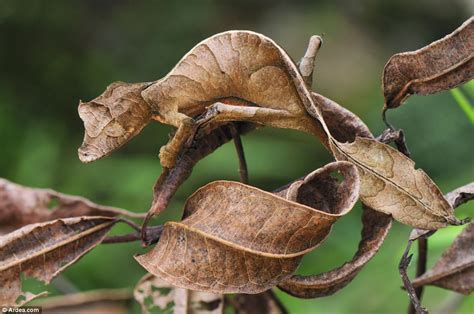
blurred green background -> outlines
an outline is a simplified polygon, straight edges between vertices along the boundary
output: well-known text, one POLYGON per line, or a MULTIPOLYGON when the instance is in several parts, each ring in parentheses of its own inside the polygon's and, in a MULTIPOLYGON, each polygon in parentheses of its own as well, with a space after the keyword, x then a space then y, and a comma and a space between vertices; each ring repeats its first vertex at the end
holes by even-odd
MULTIPOLYGON (((455 29, 473 13, 474 5, 470 0, 330 1, 194 1, 68 1, 0 0, 0 176, 21 184, 38 187, 50 187, 65 193, 82 195, 96 202, 143 212, 150 206, 152 185, 161 171, 157 156, 160 146, 166 142, 169 127, 153 123, 127 145, 109 157, 90 164, 81 164, 77 157, 77 149, 82 141, 83 127, 77 113, 78 99, 89 100, 100 94, 110 82, 119 80, 129 82, 150 81, 163 77, 186 52, 198 42, 215 33, 232 29, 247 29, 260 32, 274 39, 296 60, 302 56, 311 34, 324 34, 324 45, 318 56, 313 89, 359 114, 376 135, 383 130, 380 114, 383 103, 380 78, 384 64, 392 54, 421 47, 455 29)), ((388 114, 392 123, 405 130, 409 146, 418 167, 424 169, 445 193, 474 179, 474 127, 449 92, 431 96, 410 98, 407 104, 388 114)), ((345 289, 330 297, 302 301, 278 292, 291 313, 399 313, 405 311, 409 299, 402 289, 397 267, 411 229, 396 222, 380 252, 345 289)), ((243 137, 252 184, 270 191, 329 162, 332 156, 317 141, 303 134, 285 130, 262 129, 243 137)), ((144 252, 139 243, 100 246, 65 272, 65 277, 81 290, 104 288, 132 287, 145 272, 133 259, 133 254, 144 252)), ((318 249, 307 256, 299 272, 307 274, 330 270, 351 258, 357 247, 361 230, 359 206, 338 222, 328 240, 318 249)), ((218 179, 238 180, 237 161, 232 144, 227 144, 198 164, 191 177, 176 195, 167 213, 160 219, 178 219, 186 197, 203 184, 218 179)), ((462 229, 451 227, 440 231, 430 239, 429 267, 462 229)), ((453 293, 434 287, 427 287, 423 304, 433 310, 453 297, 453 293)), ((474 297, 465 297, 457 313, 474 312, 474 297)), ((457 211, 459 218, 473 213, 474 205, 465 205, 457 211)), ((123 226, 114 228, 114 234, 131 231, 123 226)))

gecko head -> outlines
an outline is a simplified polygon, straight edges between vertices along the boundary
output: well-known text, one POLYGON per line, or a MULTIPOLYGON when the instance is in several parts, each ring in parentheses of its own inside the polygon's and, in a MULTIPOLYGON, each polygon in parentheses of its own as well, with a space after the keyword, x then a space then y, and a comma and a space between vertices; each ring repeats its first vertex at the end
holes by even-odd
POLYGON ((83 162, 91 162, 108 155, 123 145, 140 132, 148 123, 152 116, 151 110, 148 104, 141 96, 141 92, 150 83, 133 83, 115 82, 107 87, 107 89, 101 95, 89 102, 80 102, 78 108, 79 116, 83 120, 85 131, 84 139, 82 144, 78 151, 79 159, 83 162))

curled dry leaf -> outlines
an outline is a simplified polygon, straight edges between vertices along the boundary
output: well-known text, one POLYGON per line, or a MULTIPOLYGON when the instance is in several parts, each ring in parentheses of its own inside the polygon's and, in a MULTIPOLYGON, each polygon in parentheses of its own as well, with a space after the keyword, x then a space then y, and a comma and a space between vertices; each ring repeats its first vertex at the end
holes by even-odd
POLYGON ((6 233, 23 226, 29 224, 63 218, 85 216, 106 216, 111 217, 121 215, 136 218, 143 218, 144 215, 127 211, 123 209, 99 205, 81 197, 63 194, 50 189, 42 189, 26 187, 19 185, 4 179, 0 178, 0 234, 6 233))
POLYGON ((397 108, 410 94, 417 94, 426 95, 453 88, 474 78, 474 64, 473 60, 474 52, 474 18, 472 17, 453 32, 440 40, 434 42, 427 46, 415 51, 400 53, 392 56, 384 68, 383 79, 383 88, 386 108, 397 108))
POLYGON ((316 275, 308 276, 295 275, 278 285, 279 288, 292 295, 301 298, 312 298, 323 297, 331 295, 343 288, 352 281, 365 264, 377 253, 388 233, 390 229, 392 219, 388 216, 364 206, 362 219, 363 227, 361 235, 362 235, 358 249, 353 258, 336 269, 316 275))
MULTIPOLYGON (((225 143, 232 139, 231 127, 235 127, 238 134, 244 134, 254 129, 257 125, 250 123, 235 122, 232 124, 227 124, 219 127, 208 134, 202 134, 199 132, 189 149, 182 151, 174 167, 164 170, 155 184, 154 189, 152 205, 149 212, 153 214, 158 214, 164 210, 180 185, 188 178, 195 164, 200 160, 212 152, 225 143)), ((326 123, 331 133, 338 141, 353 141, 355 136, 368 137, 372 136, 369 129, 359 117, 353 113, 331 100, 323 96, 316 93, 312 93, 313 101, 317 102, 326 123)))
POLYGON ((457 225, 462 224, 453 214, 453 209, 434 182, 420 169, 415 169, 413 161, 401 153, 389 146, 373 139, 357 137, 353 143, 341 143, 334 140, 330 141, 334 156, 339 160, 348 160, 357 166, 361 179, 361 192, 360 196, 363 203, 381 212, 392 215, 394 219, 411 226, 429 230, 438 229, 450 225, 457 225))
POLYGON ((352 142, 355 140, 356 136, 372 138, 373 137, 369 129, 363 121, 356 115, 334 101, 314 92, 310 94, 313 101, 319 109, 323 120, 327 126, 329 132, 334 139, 340 142, 352 142))
POLYGON ((172 312, 176 314, 221 314, 224 310, 224 298, 222 294, 215 294, 207 292, 192 291, 180 288, 174 287, 161 279, 150 274, 147 274, 139 281, 134 291, 134 297, 140 305, 143 313, 168 312, 172 312))
POLYGON ((474 182, 472 182, 468 184, 458 188, 446 194, 445 197, 450 204, 455 208, 473 199, 474 199, 474 182))
POLYGON ((151 273, 176 286, 189 289, 219 293, 258 293, 266 290, 291 276, 297 267, 303 255, 313 249, 325 239, 335 221, 350 210, 356 201, 359 187, 357 171, 351 163, 336 162, 316 171, 279 192, 284 198, 237 182, 217 181, 209 184, 196 191, 187 201, 184 212, 185 219, 180 222, 167 222, 160 240, 153 250, 141 256, 136 256, 137 261, 151 273), (329 175, 333 170, 339 170, 344 176, 345 180, 341 183, 329 175))
MULTIPOLYGON (((293 295, 301 297, 313 297, 331 294, 342 288, 351 281, 360 270, 375 254, 383 242, 391 226, 391 217, 364 206, 362 238, 357 251, 353 259, 342 266, 329 272, 318 275, 310 280, 304 277, 304 281, 293 277, 280 286, 287 292, 293 295)), ((155 201, 159 200, 158 204, 164 209, 180 184, 188 177, 195 163, 231 138, 228 126, 224 126, 219 129, 214 130, 212 136, 202 137, 189 150, 185 151, 175 166, 167 173, 163 173, 155 187, 155 201)), ((313 92, 313 98, 320 108, 329 129, 338 141, 353 141, 356 136, 373 137, 365 124, 354 114, 333 101, 313 92)), ((251 127, 247 124, 243 125, 237 124, 238 130, 241 134, 251 127)))
POLYGON ((129 307, 128 303, 132 300, 132 292, 126 289, 115 289, 113 290, 96 290, 51 297, 46 299, 35 301, 30 305, 39 306, 42 308, 43 313, 54 314, 85 314, 94 313, 125 314, 129 313, 129 307))
POLYGON ((22 228, 0 237, 0 305, 9 306, 21 306, 25 301, 17 302, 20 297, 27 298, 29 294, 24 295, 21 290, 21 274, 32 277, 47 283, 66 268, 75 262, 82 256, 100 243, 116 221, 116 219, 108 217, 78 217, 55 220, 47 222, 27 225, 22 228))
POLYGON ((89 102, 80 102, 78 109, 79 115, 83 121, 85 130, 84 140, 78 151, 79 157, 82 162, 90 162, 106 156, 127 142, 134 136, 139 133, 152 117, 151 109, 148 104, 143 99, 139 93, 151 83, 136 83, 132 84, 121 82, 115 82, 107 87, 106 91, 100 96, 89 102))
POLYGON ((420 277, 416 278, 412 283, 414 287, 425 285, 433 285, 465 294, 470 294, 474 289, 474 247, 473 243, 474 235, 474 223, 470 223, 459 235, 452 244, 443 254, 434 267, 425 273, 420 277))
MULTIPOLYGON (((312 276, 303 276, 295 275, 279 285, 278 287, 289 294, 302 298, 311 298, 328 296, 338 291, 347 285, 376 253, 383 243, 391 227, 392 223, 391 216, 378 212, 365 205, 363 206, 362 225, 363 223, 362 236, 358 248, 352 259, 339 267, 327 272, 312 276)), ((353 141, 356 136, 373 138, 371 132, 358 116, 329 99, 315 93, 312 93, 313 100, 321 110, 322 115, 330 132, 337 141, 353 141)))

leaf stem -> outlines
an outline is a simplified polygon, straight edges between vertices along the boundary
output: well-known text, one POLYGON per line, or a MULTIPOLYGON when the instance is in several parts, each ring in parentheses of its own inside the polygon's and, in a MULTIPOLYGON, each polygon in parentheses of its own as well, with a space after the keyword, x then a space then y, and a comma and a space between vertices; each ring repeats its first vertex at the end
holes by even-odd
MULTIPOLYGON (((418 255, 417 262, 416 279, 422 275, 426 272, 427 264, 428 241, 427 236, 421 236, 418 240, 418 255)), ((421 302, 422 297, 424 289, 424 286, 420 286, 414 289, 419 302, 421 302)), ((414 304, 410 302, 408 310, 408 314, 413 314, 417 313, 414 304)))
MULTIPOLYGON (((138 241, 142 240, 142 235, 140 231, 132 233, 123 235, 112 236, 105 238, 102 242, 102 244, 107 244, 124 243, 138 241)), ((150 245, 156 243, 159 239, 163 230, 163 225, 159 225, 157 226, 147 227, 144 233, 145 239, 147 244, 150 245)))
POLYGON ((248 184, 249 181, 248 176, 248 172, 246 160, 242 143, 241 138, 234 124, 230 124, 229 128, 233 139, 239 162, 239 169, 240 181, 245 184, 248 184))

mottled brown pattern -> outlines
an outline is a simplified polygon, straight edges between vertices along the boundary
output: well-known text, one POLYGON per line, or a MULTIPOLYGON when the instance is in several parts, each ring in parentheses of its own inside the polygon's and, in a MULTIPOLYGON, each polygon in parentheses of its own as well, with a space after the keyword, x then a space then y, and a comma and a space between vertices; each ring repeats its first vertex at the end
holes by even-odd
POLYGON ((185 219, 180 222, 166 222, 161 239, 154 249, 146 254, 136 257, 137 261, 151 273, 179 287, 217 293, 258 293, 266 290, 291 276, 300 262, 302 255, 317 247, 328 235, 333 223, 352 208, 357 199, 359 184, 358 174, 354 166, 346 162, 336 162, 312 173, 306 177, 291 184, 286 190, 279 192, 282 197, 237 182, 219 181, 208 184, 197 191, 189 198, 185 206, 185 219), (345 180, 341 183, 331 178, 330 173, 338 170, 343 174, 345 180), (329 195, 307 195, 308 186, 313 186, 312 190, 329 195), (324 204, 325 212, 296 202, 296 200, 311 206, 324 204), (336 198, 330 192, 345 190, 336 198), (323 182, 328 182, 329 189, 317 186, 323 182))
POLYGON ((411 226, 429 230, 439 229, 450 224, 461 224, 454 216, 453 209, 434 182, 420 169, 415 170, 413 161, 401 153, 389 146, 372 139, 358 137, 353 143, 340 143, 336 141, 330 141, 336 159, 352 161, 358 168, 361 178, 361 200, 367 205, 379 211, 392 215, 394 219, 411 226))
POLYGON ((453 32, 440 40, 434 42, 427 46, 415 51, 399 53, 391 57, 384 69, 383 78, 383 89, 386 108, 395 108, 401 105, 404 100, 412 94, 417 94, 426 95, 453 88, 472 79, 474 75, 474 18, 470 17, 466 22, 453 32))
POLYGON ((144 215, 117 208, 95 204, 87 199, 81 197, 63 194, 50 189, 44 189, 25 187, 14 183, 4 179, 0 178, 0 235, 4 234, 28 224, 42 222, 62 218, 85 216, 104 216, 113 217, 121 215, 136 218, 143 218, 144 215))
POLYGON ((474 223, 470 223, 459 235, 447 250, 443 254, 434 266, 420 277, 417 278, 412 282, 414 287, 425 285, 433 285, 465 294, 470 294, 474 289, 474 247, 473 243, 474 235, 474 223))
POLYGON ((28 225, 4 236, 0 237, 0 305, 19 306, 25 302, 16 303, 17 297, 22 296, 20 275, 32 277, 47 283, 67 267, 74 263, 83 255, 99 244, 116 221, 113 217, 78 217, 62 219, 41 223, 28 225))
POLYGON ((360 241, 358 249, 353 258, 342 265, 330 271, 315 275, 307 276, 295 275, 278 285, 279 288, 292 295, 301 298, 313 298, 329 296, 335 293, 349 284, 352 280, 371 258, 377 253, 389 231, 391 226, 391 217, 375 211, 369 208, 364 206, 362 220, 363 228, 361 233, 362 237, 360 241))

